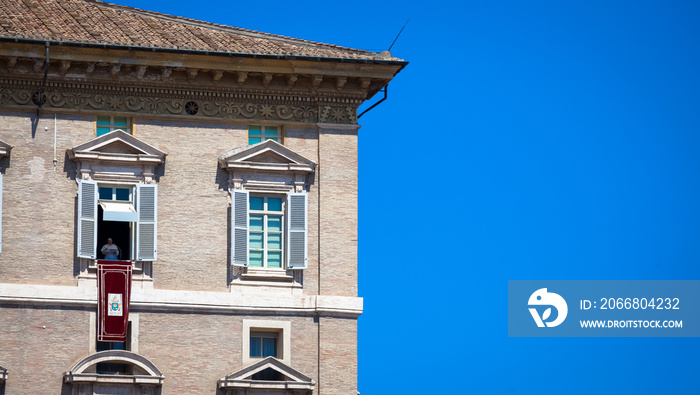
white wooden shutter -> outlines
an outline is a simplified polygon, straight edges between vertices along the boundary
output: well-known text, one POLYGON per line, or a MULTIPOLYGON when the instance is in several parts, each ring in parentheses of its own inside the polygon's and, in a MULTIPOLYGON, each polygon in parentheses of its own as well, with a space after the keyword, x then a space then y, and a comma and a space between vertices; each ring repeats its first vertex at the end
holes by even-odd
POLYGON ((307 193, 289 193, 287 198, 288 204, 288 219, 287 223, 288 235, 287 267, 290 269, 306 269, 308 257, 307 250, 307 235, 308 231, 307 218, 307 193))
POLYGON ((249 192, 244 190, 233 190, 232 194, 231 207, 231 264, 235 266, 247 267, 249 263, 249 233, 248 229, 249 223, 249 192))
POLYGON ((137 184, 137 191, 136 196, 138 219, 136 230, 136 258, 140 261, 155 261, 157 257, 157 185, 153 184, 137 184))
POLYGON ((77 256, 81 258, 96 259, 97 235, 97 222, 98 186, 95 181, 79 180, 78 200, 77 249, 77 256))

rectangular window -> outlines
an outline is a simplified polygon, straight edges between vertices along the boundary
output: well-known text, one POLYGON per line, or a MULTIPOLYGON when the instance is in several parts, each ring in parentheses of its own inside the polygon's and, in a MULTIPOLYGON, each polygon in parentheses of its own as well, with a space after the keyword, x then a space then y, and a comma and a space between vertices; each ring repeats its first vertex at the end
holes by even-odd
POLYGON ((249 125, 248 134, 248 144, 251 145, 259 143, 268 140, 273 140, 281 143, 280 127, 275 126, 249 125))
MULTIPOLYGON (((156 261, 157 256, 156 244, 157 232, 157 184, 138 184, 134 186, 99 184, 95 181, 79 180, 78 205, 78 233, 77 254, 79 258, 98 259, 106 258, 106 251, 118 250, 118 260, 156 261)), ((113 260, 113 254, 109 254, 113 260)))
POLYGON ((132 187, 117 187, 105 186, 99 185, 99 200, 124 201, 132 201, 132 187))
POLYGON ((242 348, 242 363, 248 364, 270 356, 278 359, 289 365, 291 358, 291 321, 267 320, 252 320, 244 319, 242 323, 242 340, 241 344, 242 348))
POLYGON ((250 357, 253 358, 278 357, 278 340, 279 334, 276 332, 250 332, 250 357))
POLYGON ((231 265, 242 267, 252 267, 272 269, 306 269, 308 261, 307 238, 308 233, 307 220, 308 197, 306 193, 288 193, 282 196, 250 194, 247 190, 236 189, 232 191, 231 208, 231 238, 230 242, 231 254, 231 265))
POLYGON ((129 117, 117 116, 97 116, 96 127, 96 134, 98 137, 115 130, 120 129, 127 133, 132 134, 131 120, 129 117))
POLYGON ((100 249, 98 257, 105 259, 118 260, 133 260, 133 250, 134 230, 132 223, 138 221, 138 216, 133 203, 133 186, 114 186, 98 184, 97 237, 100 249), (108 244, 111 238, 112 244, 108 244))
POLYGON ((280 269, 283 268, 284 211, 283 204, 285 199, 281 197, 263 196, 259 196, 251 195, 249 201, 249 266, 280 269))

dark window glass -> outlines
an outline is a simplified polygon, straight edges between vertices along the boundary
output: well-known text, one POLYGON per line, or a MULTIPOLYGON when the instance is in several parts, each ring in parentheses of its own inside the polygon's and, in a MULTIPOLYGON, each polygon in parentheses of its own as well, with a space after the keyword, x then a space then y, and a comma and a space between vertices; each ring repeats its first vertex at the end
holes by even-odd
POLYGON ((99 187, 99 199, 104 200, 112 200, 112 188, 106 187, 99 187))
POLYGON ((251 376, 252 380, 256 380, 277 381, 284 381, 284 376, 277 371, 271 368, 267 368, 251 376))
POLYGON ((128 189, 120 188, 116 188, 116 200, 121 201, 129 201, 130 190, 128 189))
POLYGON ((250 340, 250 357, 262 357, 262 338, 258 337, 251 337, 250 340))
POLYGON ((258 358, 263 357, 270 357, 268 356, 278 357, 277 346, 278 333, 274 332, 252 332, 250 336, 250 357, 254 357, 258 358))

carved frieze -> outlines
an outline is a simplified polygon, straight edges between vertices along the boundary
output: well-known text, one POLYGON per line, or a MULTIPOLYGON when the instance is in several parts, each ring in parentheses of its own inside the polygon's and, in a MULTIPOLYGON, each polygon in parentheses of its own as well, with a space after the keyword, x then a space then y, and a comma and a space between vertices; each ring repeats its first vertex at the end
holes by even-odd
MULTIPOLYGON (((313 123, 357 124, 357 107, 362 100, 333 97, 312 97, 297 95, 280 95, 265 93, 241 91, 235 92, 208 92, 155 88, 144 88, 124 86, 102 86, 90 84, 70 83, 53 83, 46 88, 46 102, 42 110, 62 109, 104 113, 112 112, 157 115, 180 116, 191 118, 203 118, 239 119, 270 122, 286 121, 313 123), (196 105, 197 111, 190 109, 196 105)), ((38 81, 0 80, 0 105, 35 107, 31 97, 40 87, 38 81)))

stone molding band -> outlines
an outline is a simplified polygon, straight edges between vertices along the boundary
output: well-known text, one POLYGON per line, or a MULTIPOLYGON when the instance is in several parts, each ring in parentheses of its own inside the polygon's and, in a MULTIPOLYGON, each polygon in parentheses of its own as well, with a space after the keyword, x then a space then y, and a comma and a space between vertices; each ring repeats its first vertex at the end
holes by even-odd
MULTIPOLYGON (((267 122, 279 121, 314 123, 357 124, 357 108, 362 100, 353 98, 331 97, 308 97, 301 95, 248 92, 199 92, 174 89, 148 88, 119 88, 83 83, 49 83, 47 87, 42 111, 50 111, 58 109, 104 114, 113 113, 126 113, 185 117, 195 121, 203 118, 226 119, 267 122)), ((0 106, 21 106, 30 109, 37 107, 37 93, 40 89, 40 82, 35 81, 0 79, 0 106)))
MULTIPOLYGON (((243 296, 238 294, 221 292, 136 289, 132 291, 131 302, 131 311, 135 313, 153 310, 162 311, 189 311, 205 313, 227 313, 231 314, 260 313, 283 313, 355 318, 363 313, 363 298, 357 297, 322 295, 302 295, 294 297, 276 297, 243 296)), ((97 303, 95 288, 87 287, 11 284, 0 284, 0 303, 31 306, 54 306, 96 309, 97 303)))

